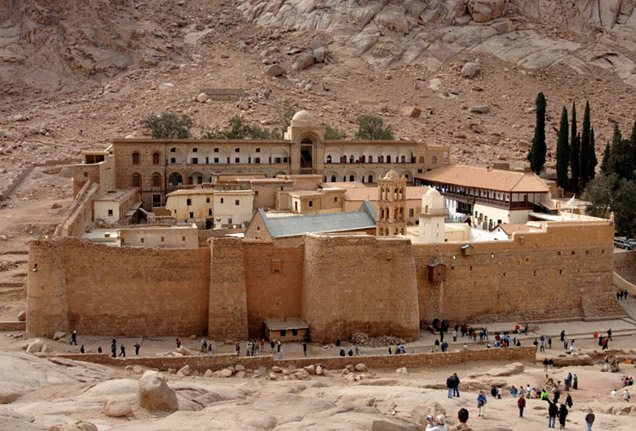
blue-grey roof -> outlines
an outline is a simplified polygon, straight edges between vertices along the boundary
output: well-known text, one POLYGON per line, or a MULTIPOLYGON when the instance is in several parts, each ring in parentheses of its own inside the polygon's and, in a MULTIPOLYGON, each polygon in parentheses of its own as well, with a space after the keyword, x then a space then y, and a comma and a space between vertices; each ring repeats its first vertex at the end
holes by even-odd
POLYGON ((316 233, 341 232, 374 228, 376 227, 376 213, 369 201, 367 199, 358 211, 310 215, 303 215, 286 217, 268 218, 265 212, 261 209, 259 209, 260 214, 270 234, 274 238, 279 238, 297 236, 307 233, 316 233))

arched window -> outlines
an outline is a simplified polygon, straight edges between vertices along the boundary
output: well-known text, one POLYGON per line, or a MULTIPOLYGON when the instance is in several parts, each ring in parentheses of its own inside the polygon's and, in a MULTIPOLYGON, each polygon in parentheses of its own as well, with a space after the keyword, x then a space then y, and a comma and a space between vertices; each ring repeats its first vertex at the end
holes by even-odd
POLYGON ((138 152, 134 152, 132 155, 132 164, 135 165, 139 165, 140 163, 140 155, 138 152))
POLYGON ((160 157, 159 153, 155 152, 152 156, 152 161, 154 165, 158 165, 160 162, 160 157))
POLYGON ((406 163, 406 157, 407 156, 403 155, 401 157, 401 163, 406 163))
POLYGON ((368 163, 373 163, 373 157, 374 156, 370 155, 368 157, 368 163))
POLYGON ((360 164, 361 163, 365 163, 365 156, 363 155, 361 155, 359 159, 360 164))
POLYGON ((349 159, 349 163, 354 163, 354 156, 352 155, 350 155, 349 159))
POLYGON ((327 155, 327 163, 332 163, 332 157, 331 155, 327 155))
POLYGON ((157 173, 154 173, 152 177, 152 183, 153 187, 161 187, 161 175, 157 173))
POLYGON ((391 155, 387 155, 386 159, 386 163, 391 163, 391 155))
POLYGON ((332 175, 331 178, 331 182, 336 182, 337 180, 336 176, 334 175, 332 175))
POLYGON ((425 162, 425 160, 423 156, 420 156, 419 158, 419 162, 420 164, 424 164, 425 162))
POLYGON ((169 177, 168 182, 170 186, 176 186, 183 185, 183 178, 181 174, 177 172, 173 172, 169 177))
POLYGON ((368 175, 368 183, 373 183, 373 175, 369 174, 371 175, 368 175))
POLYGON ((132 175, 132 183, 133 187, 141 187, 141 175, 136 173, 132 175))
POLYGON ((355 180, 355 179, 354 175, 350 175, 349 180, 350 182, 354 182, 355 180))
POLYGON ((432 164, 437 164, 437 158, 436 156, 432 156, 431 161, 432 164))
POLYGON ((345 155, 341 156, 340 164, 341 163, 346 163, 346 159, 347 160, 345 155))
POLYGON ((380 155, 379 157, 378 155, 378 163, 384 163, 384 156, 380 155))

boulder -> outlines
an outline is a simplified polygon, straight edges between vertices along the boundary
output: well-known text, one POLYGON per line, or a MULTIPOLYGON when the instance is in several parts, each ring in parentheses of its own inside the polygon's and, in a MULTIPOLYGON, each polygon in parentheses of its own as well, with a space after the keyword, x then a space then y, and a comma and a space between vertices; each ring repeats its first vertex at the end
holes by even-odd
POLYGON ((305 69, 309 67, 314 64, 314 55, 310 53, 304 53, 299 56, 298 57, 292 66, 293 71, 300 71, 305 69))
POLYGON ((208 96, 205 92, 201 92, 196 98, 197 102, 204 103, 208 100, 208 96))
POLYGON ((234 366, 234 370, 237 372, 241 371, 245 371, 246 369, 243 365, 239 364, 238 364, 234 366))
POLYGON ((367 371, 367 367, 366 366, 364 363, 359 363, 355 365, 354 369, 358 372, 363 372, 367 371))
POLYGON ((40 339, 36 339, 36 340, 29 344, 28 345, 26 349, 27 353, 36 353, 41 351, 43 346, 44 346, 44 342, 40 339))
POLYGON ((135 365, 132 370, 135 374, 139 374, 139 375, 143 374, 144 371, 142 367, 138 365, 135 365))
POLYGON ((106 400, 103 410, 104 414, 110 417, 128 417, 133 416, 133 411, 131 405, 127 401, 110 398, 106 400))
POLYGON ((212 377, 213 375, 213 373, 211 369, 207 369, 204 374, 204 377, 212 377))
POLYGON ((53 340, 57 341, 65 337, 66 335, 66 333, 62 331, 56 331, 53 336, 53 340))
POLYGON ((219 376, 225 378, 231 377, 233 375, 233 371, 231 369, 227 368, 224 369, 219 371, 219 376))
POLYGON ((283 371, 281 367, 277 366, 273 366, 272 368, 272 372, 277 373, 282 373, 282 371, 283 371))
POLYGON ((272 372, 273 373, 269 373, 269 377, 268 375, 269 380, 274 381, 278 379, 278 378, 277 374, 276 374, 272 372))
POLYGON ((322 47, 318 48, 313 51, 313 55, 315 63, 323 63, 325 60, 326 55, 327 51, 325 47, 322 47))
POLYGON ((314 365, 307 365, 309 366, 305 366, 304 369, 306 371, 311 375, 315 375, 316 373, 316 371, 314 365))
POLYGON ((323 367, 321 365, 317 365, 315 368, 315 374, 319 376, 323 375, 324 374, 323 367))
POLYGON ((285 74, 285 69, 279 64, 271 64, 273 65, 266 66, 263 73, 267 76, 277 77, 285 74))
POLYGON ((398 368, 396 371, 397 374, 408 374, 408 372, 406 368, 407 367, 400 367, 402 368, 398 368))
POLYGON ((418 118, 421 114, 422 111, 418 108, 413 106, 405 106, 407 107, 402 107, 400 110, 400 114, 405 117, 418 118))
POLYGON ((306 370, 302 369, 298 369, 300 370, 295 370, 293 373, 297 379, 302 380, 306 380, 308 377, 309 379, 309 374, 306 370))
POLYGON ((177 375, 182 376, 188 376, 191 374, 191 370, 189 366, 190 365, 185 365, 185 366, 178 370, 177 375))
POLYGON ((247 375, 245 371, 237 371, 235 375, 238 378, 245 378, 246 376, 247 375))
POLYGON ((473 113, 477 113, 484 114, 490 112, 490 105, 480 105, 476 106, 470 107, 469 111, 473 113))
POLYGON ((481 72, 481 67, 479 63, 473 62, 468 62, 461 68, 461 73, 463 77, 472 79, 479 75, 481 72))
POLYGON ((469 0, 467 5, 469 13, 474 21, 482 23, 483 22, 487 22, 505 15, 508 9, 510 1, 508 0, 469 0))
POLYGON ((149 370, 144 373, 139 382, 139 387, 137 396, 140 406, 152 411, 178 411, 178 403, 175 391, 168 386, 163 375, 158 372, 149 370))
POLYGON ((85 421, 77 421, 79 422, 72 423, 55 425, 50 427, 48 431, 98 431, 98 428, 93 424, 89 422, 85 421))
POLYGON ((26 313, 23 309, 23 311, 20 311, 17 316, 18 321, 26 321, 26 313))

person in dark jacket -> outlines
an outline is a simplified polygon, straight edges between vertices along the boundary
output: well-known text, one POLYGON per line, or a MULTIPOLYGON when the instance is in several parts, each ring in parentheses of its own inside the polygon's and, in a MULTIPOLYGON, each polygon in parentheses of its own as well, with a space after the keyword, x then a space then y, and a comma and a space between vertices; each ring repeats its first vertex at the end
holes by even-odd
POLYGON ((558 415, 559 411, 557 404, 553 402, 548 399, 549 406, 548 411, 549 416, 548 427, 551 428, 555 428, 555 424, 557 415, 558 415))
POLYGON ((452 375, 448 377, 446 381, 446 385, 448 390, 448 398, 452 398, 453 396, 453 388, 454 384, 453 377, 452 375))
POLYGON ((460 397, 460 394, 458 388, 460 381, 456 373, 453 373, 454 384, 453 389, 453 396, 456 397, 460 397))
POLYGON ((587 415, 586 414, 585 419, 587 426, 587 431, 592 431, 592 427, 595 419, 595 416, 592 410, 593 409, 589 409, 587 415))
POLYGON ((572 408, 573 406, 573 401, 571 396, 568 392, 565 403, 568 407, 568 408, 572 408))
POLYGON ((560 408, 559 409, 559 418, 560 428, 561 430, 565 429, 565 425, 567 416, 568 414, 568 410, 565 404, 561 404, 560 408))
POLYGON ((526 405, 526 401, 523 395, 522 395, 518 398, 517 405, 518 403, 519 413, 519 417, 523 417, 523 412, 526 405))

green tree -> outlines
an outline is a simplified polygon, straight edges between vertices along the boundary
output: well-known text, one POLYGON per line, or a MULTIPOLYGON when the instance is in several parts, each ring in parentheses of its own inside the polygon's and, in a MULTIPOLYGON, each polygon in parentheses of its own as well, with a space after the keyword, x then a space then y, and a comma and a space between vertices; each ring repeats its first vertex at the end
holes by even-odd
POLYGON ((536 122, 532 147, 528 155, 528 159, 530 163, 531 170, 539 175, 545 163, 545 158, 547 150, 545 140, 545 123, 546 101, 542 92, 540 92, 536 99, 536 122))
POLYGON ((591 180, 595 178, 596 174, 595 169, 598 163, 595 148, 595 135, 594 128, 592 128, 590 138, 589 168, 589 179, 591 180))
POLYGON ((190 134, 189 129, 192 123, 192 121, 190 117, 186 115, 179 116, 173 113, 165 113, 160 116, 152 115, 143 120, 144 125, 150 132, 153 139, 185 139, 190 138, 190 134))
POLYGON ((592 157, 594 150, 591 146, 591 142, 590 138, 591 134, 590 111, 589 102, 586 102, 582 127, 580 154, 580 188, 584 190, 588 182, 593 176, 591 173, 594 169, 592 157))
POLYGON ((359 126, 358 130, 355 135, 355 139, 370 140, 393 140, 394 136, 390 125, 384 127, 382 118, 373 116, 364 116, 356 118, 356 122, 359 126))
POLYGON ((563 108, 558 135, 557 148, 557 184, 565 190, 567 186, 568 175, 569 157, 570 150, 569 145, 569 139, 568 134, 569 130, 567 109, 564 105, 563 108))
POLYGON ((610 144, 609 141, 606 145, 603 156, 601 166, 601 170, 602 174, 607 175, 609 175, 611 171, 610 172, 610 167, 609 163, 611 155, 611 151, 610 144))
POLYGON ((630 179, 634 179, 634 171, 636 168, 633 164, 634 158, 632 152, 632 144, 630 140, 623 139, 621 132, 617 124, 615 123, 609 160, 609 172, 617 175, 619 179, 625 178, 630 179))
POLYGON ((229 121, 230 131, 222 131, 217 128, 210 132, 205 133, 203 136, 204 139, 270 139, 272 134, 269 130, 256 126, 251 126, 246 124, 241 116, 233 116, 229 121))
POLYGON ((610 213, 613 213, 617 231, 626 233, 631 237, 636 227, 636 183, 625 178, 621 179, 613 172, 609 175, 602 175, 588 183, 587 194, 587 198, 590 203, 587 208, 588 214, 598 217, 609 217, 610 213))
POLYGON ((325 129, 324 138, 326 140, 341 140, 346 138, 346 134, 343 130, 330 127, 329 125, 325 125, 325 129))
POLYGON ((632 163, 636 168, 636 122, 635 120, 632 130, 630 138, 631 147, 630 152, 632 155, 633 159, 632 163))
POLYGON ((572 140, 570 159, 571 163, 571 178, 575 194, 578 194, 579 190, 580 163, 580 135, 576 135, 572 140))
POLYGON ((277 127, 274 128, 271 133, 271 138, 276 139, 283 139, 284 135, 291 123, 291 121, 295 113, 294 109, 289 105, 287 104, 283 110, 283 111, 279 113, 280 116, 277 122, 277 127))

